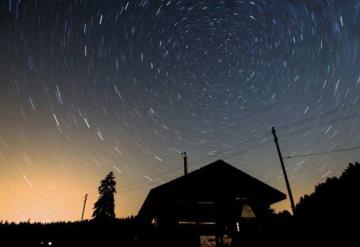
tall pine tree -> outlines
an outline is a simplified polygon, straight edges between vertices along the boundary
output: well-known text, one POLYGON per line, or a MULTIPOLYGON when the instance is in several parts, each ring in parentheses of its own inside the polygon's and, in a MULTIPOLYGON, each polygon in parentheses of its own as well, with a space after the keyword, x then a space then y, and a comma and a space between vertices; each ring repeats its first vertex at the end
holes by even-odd
POLYGON ((115 178, 113 172, 110 172, 101 182, 101 183, 98 189, 99 193, 99 199, 95 202, 94 206, 93 217, 98 220, 114 219, 115 217, 115 202, 114 195, 116 192, 116 183, 115 178))

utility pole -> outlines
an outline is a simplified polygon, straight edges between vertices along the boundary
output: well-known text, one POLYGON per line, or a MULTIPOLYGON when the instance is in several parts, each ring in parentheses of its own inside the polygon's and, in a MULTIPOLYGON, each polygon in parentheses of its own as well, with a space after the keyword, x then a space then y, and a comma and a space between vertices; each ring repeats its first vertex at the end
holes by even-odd
POLYGON ((83 221, 85 209, 87 199, 88 195, 89 194, 85 194, 84 202, 83 207, 81 219, 81 221, 83 221))
POLYGON ((274 137, 274 141, 276 145, 277 150, 281 165, 283 173, 285 180, 288 193, 291 205, 293 216, 295 212, 295 205, 291 189, 284 163, 283 159, 279 145, 278 140, 276 133, 276 131, 274 127, 272 127, 272 133, 274 137))

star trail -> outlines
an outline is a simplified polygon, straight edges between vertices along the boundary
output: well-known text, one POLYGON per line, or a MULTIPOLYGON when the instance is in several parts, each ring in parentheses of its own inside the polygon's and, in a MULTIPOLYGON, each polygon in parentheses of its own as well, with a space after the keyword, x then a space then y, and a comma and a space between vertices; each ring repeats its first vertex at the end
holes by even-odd
MULTIPOLYGON (((34 1, 2 0, 0 7, 0 220, 27 221, 79 220, 84 194, 89 193, 89 205, 85 213, 86 218, 90 218, 93 203, 97 198, 97 184, 109 171, 113 171, 117 180, 116 212, 118 217, 136 214, 150 189, 183 174, 181 151, 187 151, 189 158, 189 171, 196 169, 217 159, 221 159, 285 192, 285 186, 271 131, 273 125, 277 130, 283 155, 290 156, 285 162, 296 202, 303 194, 311 192, 316 184, 341 173, 348 163, 359 160, 360 130, 359 118, 360 92, 360 1, 320 0, 230 0, 195 1, 169 0, 162 1, 138 0, 129 1, 111 0, 40 0, 34 1)), ((288 200, 274 207, 278 210, 289 209, 288 200)))

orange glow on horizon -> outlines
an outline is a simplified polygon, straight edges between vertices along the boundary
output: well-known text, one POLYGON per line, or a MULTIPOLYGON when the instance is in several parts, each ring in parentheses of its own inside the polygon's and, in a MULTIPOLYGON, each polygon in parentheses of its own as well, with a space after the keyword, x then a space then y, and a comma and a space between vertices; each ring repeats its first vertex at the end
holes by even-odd
MULTIPOLYGON (((98 193, 97 189, 101 180, 105 176, 108 171, 104 168, 101 176, 85 169, 81 170, 75 165, 76 169, 63 166, 57 168, 51 167, 46 167, 44 157, 41 162, 30 161, 30 158, 25 158, 25 162, 20 162, 15 158, 11 160, 6 160, 6 165, 12 164, 13 169, 9 169, 6 174, 0 174, 1 183, 0 190, 0 221, 19 222, 27 221, 36 222, 71 221, 80 220, 85 193, 89 194, 84 219, 90 219, 92 215, 93 206, 98 197, 98 193)), ((115 197, 116 209, 116 217, 123 217, 136 214, 138 209, 133 203, 135 200, 127 198, 132 194, 118 192, 115 197)), ((117 183, 117 190, 121 192, 122 184, 130 184, 124 175, 114 171, 117 183)), ((21 153, 20 159, 24 158, 21 153)))
MULTIPOLYGON (((97 189, 100 182, 110 170, 114 170, 117 183, 116 206, 116 217, 123 217, 136 215, 138 211, 145 199, 149 189, 158 185, 154 183, 134 190, 127 190, 128 185, 134 184, 134 178, 133 174, 124 169, 118 171, 112 167, 99 164, 89 164, 88 159, 81 160, 80 155, 75 157, 70 156, 54 158, 51 152, 44 152, 30 157, 24 153, 8 155, 6 160, 0 160, 0 166, 8 167, 6 173, 0 173, 1 184, 0 191, 0 221, 18 222, 22 221, 41 222, 66 221, 80 221, 84 197, 87 192, 88 196, 84 219, 91 219, 94 203, 98 197, 97 189), (91 170, 87 168, 91 165, 91 170), (50 166, 46 164, 53 164, 50 166)), ((314 184, 307 181, 303 181, 297 180, 295 184, 292 180, 291 182, 296 204, 302 194, 311 193, 314 189, 314 184)), ((285 186, 283 179, 270 179, 264 182, 286 193, 285 186)), ((284 210, 291 212, 288 199, 286 199, 271 206, 278 212, 284 210)), ((30 151, 26 153, 35 153, 30 151)))

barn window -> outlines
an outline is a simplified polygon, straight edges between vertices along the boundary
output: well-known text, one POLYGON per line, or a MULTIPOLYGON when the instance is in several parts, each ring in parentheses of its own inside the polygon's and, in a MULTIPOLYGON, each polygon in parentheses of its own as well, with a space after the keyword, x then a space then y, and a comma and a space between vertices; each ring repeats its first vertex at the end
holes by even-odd
POLYGON ((152 218, 151 224, 155 226, 159 225, 158 224, 158 216, 157 218, 156 216, 152 218))
POLYGON ((242 210, 241 217, 246 218, 254 218, 256 217, 254 212, 251 207, 247 204, 244 204, 242 210))

